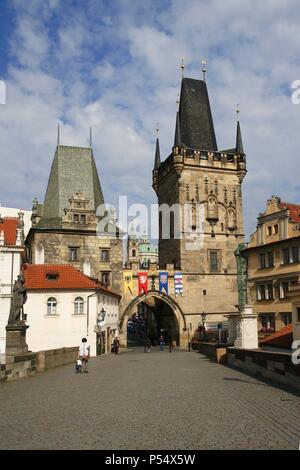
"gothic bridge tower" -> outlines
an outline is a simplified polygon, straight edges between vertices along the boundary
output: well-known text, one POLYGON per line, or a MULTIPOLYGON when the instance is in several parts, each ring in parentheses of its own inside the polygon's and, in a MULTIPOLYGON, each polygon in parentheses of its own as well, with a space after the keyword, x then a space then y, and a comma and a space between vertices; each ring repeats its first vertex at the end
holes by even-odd
POLYGON ((165 269, 169 263, 183 273, 183 296, 179 299, 182 309, 187 316, 190 327, 194 329, 201 321, 200 314, 205 313, 207 324, 225 321, 223 315, 237 311, 236 263, 234 253, 239 243, 243 242, 244 236, 242 200, 242 184, 246 171, 246 157, 243 149, 240 125, 237 120, 236 143, 234 148, 218 151, 207 88, 205 81, 188 78, 182 78, 179 106, 176 118, 175 138, 171 153, 163 162, 160 157, 159 141, 157 138, 153 176, 153 187, 157 195, 159 205, 172 206, 177 203, 182 210, 179 214, 172 210, 160 213, 159 228, 159 264, 161 269, 165 269), (189 223, 187 227, 184 222, 184 207, 189 207, 189 223), (170 230, 169 237, 164 230, 165 222, 170 222, 170 230), (180 226, 175 222, 180 219, 180 226))

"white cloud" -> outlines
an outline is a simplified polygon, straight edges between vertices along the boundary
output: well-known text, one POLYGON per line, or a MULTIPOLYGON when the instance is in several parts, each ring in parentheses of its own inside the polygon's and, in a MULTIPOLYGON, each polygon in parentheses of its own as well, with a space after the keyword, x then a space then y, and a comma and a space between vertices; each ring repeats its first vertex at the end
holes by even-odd
POLYGON ((176 0, 166 4, 160 2, 142 3, 126 2, 107 4, 89 1, 85 8, 73 6, 70 1, 22 2, 15 0, 16 28, 11 35, 11 61, 7 74, 7 104, 0 115, 1 173, 0 200, 3 204, 29 207, 33 196, 43 199, 56 141, 57 122, 62 120, 62 143, 84 145, 88 144, 89 126, 93 127, 94 150, 106 199, 114 202, 118 193, 127 194, 134 200, 156 201, 151 185, 151 173, 154 155, 156 122, 160 121, 160 137, 162 158, 168 155, 173 144, 177 93, 180 87, 180 57, 185 56, 185 76, 201 77, 201 58, 207 58, 207 79, 219 148, 233 147, 235 140, 235 106, 238 101, 241 107, 240 116, 245 150, 248 157, 248 171, 244 185, 244 203, 247 232, 253 232, 258 212, 264 209, 266 200, 274 193, 289 201, 300 202, 300 186, 296 179, 298 164, 299 133, 298 129, 300 107, 291 104, 289 87, 294 79, 300 79, 298 41, 299 8, 296 0, 286 2, 278 0, 259 1, 213 0, 202 2, 195 0, 176 0))

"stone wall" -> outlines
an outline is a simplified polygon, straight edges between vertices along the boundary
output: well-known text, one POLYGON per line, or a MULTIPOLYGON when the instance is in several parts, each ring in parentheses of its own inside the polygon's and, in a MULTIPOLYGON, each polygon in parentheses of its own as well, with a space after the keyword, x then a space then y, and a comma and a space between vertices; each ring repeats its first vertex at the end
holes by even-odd
POLYGON ((231 347, 227 349, 227 364, 230 366, 247 371, 264 378, 272 380, 279 383, 293 387, 300 390, 300 364, 295 366, 292 362, 290 353, 273 352, 269 351, 255 350, 248 350, 231 347))
POLYGON ((70 364, 76 361, 78 353, 78 347, 71 347, 69 348, 63 348, 44 351, 40 351, 36 353, 32 353, 32 352, 20 355, 6 357, 5 362, 0 364, 0 383, 3 383, 16 380, 20 378, 32 376, 38 372, 42 372, 55 367, 70 364))
POLYGON ((34 375, 37 371, 36 362, 36 353, 26 353, 21 355, 9 357, 6 356, 5 363, 1 363, 0 368, 0 383, 17 380, 19 378, 26 377, 34 375))
POLYGON ((212 343, 200 342, 197 346, 198 352, 210 358, 218 363, 224 363, 226 360, 226 349, 225 347, 221 347, 214 343, 212 343))
POLYGON ((60 366, 69 364, 76 361, 78 354, 78 347, 68 347, 70 348, 51 349, 53 350, 40 351, 36 353, 37 367, 37 372, 42 372, 49 369, 60 366))

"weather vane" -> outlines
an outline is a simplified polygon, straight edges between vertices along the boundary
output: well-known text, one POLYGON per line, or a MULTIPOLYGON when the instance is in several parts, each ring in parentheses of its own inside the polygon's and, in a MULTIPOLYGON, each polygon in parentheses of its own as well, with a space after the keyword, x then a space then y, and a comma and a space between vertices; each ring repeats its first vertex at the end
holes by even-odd
POLYGON ((206 60, 203 59, 202 62, 202 66, 203 80, 205 81, 206 65, 206 60))
POLYGON ((159 134, 159 122, 157 122, 156 124, 156 128, 157 138, 159 134))
POLYGON ((184 61, 184 57, 182 57, 181 60, 181 66, 182 74, 182 78, 184 78, 184 67, 185 69, 184 61))

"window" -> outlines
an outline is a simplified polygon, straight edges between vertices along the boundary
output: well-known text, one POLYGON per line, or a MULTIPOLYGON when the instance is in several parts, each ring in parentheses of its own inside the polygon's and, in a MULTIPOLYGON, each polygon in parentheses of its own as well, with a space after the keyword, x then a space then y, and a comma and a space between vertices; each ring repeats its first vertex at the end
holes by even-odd
POLYGON ((290 260, 289 253, 289 248, 286 248, 282 250, 283 264, 289 264, 290 260))
POLYGON ((80 222, 83 224, 87 223, 86 222, 86 215, 85 214, 81 214, 80 217, 80 222))
POLYGON ((73 220, 75 223, 79 222, 79 214, 74 214, 73 216, 73 220))
POLYGON ((53 297, 52 297, 47 300, 47 315, 56 315, 57 313, 57 300, 53 297))
POLYGON ((101 261, 105 262, 109 261, 110 257, 110 255, 109 250, 105 249, 102 249, 101 252, 101 261))
POLYGON ((268 236, 272 235, 272 226, 268 226, 270 227, 267 227, 267 234, 268 236))
POLYGON ((102 272, 101 275, 101 282, 105 285, 110 285, 110 273, 108 272, 102 272))
POLYGON ((269 252, 267 253, 268 263, 268 267, 273 267, 274 265, 274 259, 273 252, 269 252))
POLYGON ((262 269, 266 267, 266 264, 265 253, 261 253, 260 256, 260 268, 262 269))
POLYGON ((258 300, 264 300, 266 299, 265 290, 265 285, 259 285, 258 288, 258 300))
POLYGON ((295 263, 299 263, 299 248, 298 246, 296 247, 292 247, 292 262, 295 263))
POLYGON ((210 251, 210 271, 213 272, 218 272, 218 252, 216 251, 210 251))
POLYGON ((76 297, 74 303, 74 314, 84 314, 84 301, 82 297, 76 297))
POLYGON ((268 284, 267 287, 267 295, 269 300, 273 300, 273 286, 272 284, 268 284))
POLYGON ((298 306, 297 310, 297 314, 296 321, 299 322, 300 322, 300 309, 298 306))
POLYGON ((134 248, 132 251, 132 257, 136 257, 136 251, 134 248))
POLYGON ((78 248, 74 247, 69 247, 69 261, 77 261, 78 259, 78 248))
POLYGON ((264 332, 274 332, 275 330, 275 321, 274 314, 261 314, 261 324, 262 326, 261 331, 264 332))
POLYGON ((287 282, 283 282, 281 283, 282 289, 282 294, 281 298, 286 298, 286 294, 289 290, 289 283, 287 282))
POLYGON ((292 323, 292 314, 290 313, 282 313, 281 316, 282 316, 282 320, 285 326, 290 325, 288 324, 292 323))
POLYGON ((274 234, 278 234, 279 230, 278 224, 274 225, 274 234))

